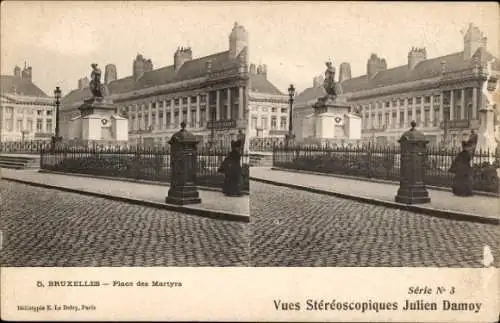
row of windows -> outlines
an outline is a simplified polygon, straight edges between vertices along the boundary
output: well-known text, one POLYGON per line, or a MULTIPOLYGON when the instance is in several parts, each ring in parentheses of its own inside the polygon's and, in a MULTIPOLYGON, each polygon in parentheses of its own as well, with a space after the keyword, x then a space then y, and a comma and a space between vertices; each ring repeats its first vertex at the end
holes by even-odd
MULTIPOLYGON (((267 107, 258 107, 254 106, 253 108, 252 106, 252 111, 257 111, 261 110, 263 112, 269 112, 269 108, 267 107)), ((278 108, 274 107, 272 107, 271 110, 272 113, 276 113, 278 112, 278 108)), ((286 108, 280 108, 280 112, 283 113, 287 113, 288 109, 286 108)))
MULTIPOLYGON (((17 114, 21 114, 25 113, 29 115, 33 115, 35 110, 27 108, 17 108, 17 114)), ((52 116, 53 114, 53 110, 45 110, 39 109, 37 110, 36 111, 38 116, 45 116, 43 115, 52 116)), ((5 107, 5 115, 9 116, 13 114, 14 112, 14 108, 12 107, 5 107)))
MULTIPOLYGON (((15 125, 15 131, 19 132, 24 131, 33 132, 33 128, 34 124, 32 119, 27 119, 25 126, 22 119, 17 119, 15 125)), ((53 132, 53 126, 52 119, 45 119, 45 130, 43 124, 43 119, 36 119, 36 132, 53 132)), ((6 131, 11 132, 14 130, 14 119, 5 119, 5 125, 6 131)))
POLYGON ((270 130, 278 130, 276 129, 286 130, 287 128, 288 118, 286 117, 281 117, 280 120, 279 128, 278 129, 277 119, 279 119, 275 116, 270 117, 270 125, 269 124, 269 120, 266 116, 262 116, 260 119, 260 125, 259 122, 259 118, 256 116, 252 116, 251 119, 251 128, 255 130, 258 126, 264 130, 268 130, 270 126, 270 130))

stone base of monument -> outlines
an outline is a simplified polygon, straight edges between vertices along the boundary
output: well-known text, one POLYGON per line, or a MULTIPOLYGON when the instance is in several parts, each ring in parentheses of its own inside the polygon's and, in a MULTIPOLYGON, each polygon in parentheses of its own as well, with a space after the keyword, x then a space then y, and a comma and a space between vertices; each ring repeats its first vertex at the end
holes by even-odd
POLYGON ((199 193, 196 186, 184 186, 181 188, 169 188, 168 195, 165 200, 166 203, 179 205, 196 204, 201 203, 201 198, 199 197, 199 193))
POLYGON ((430 203, 431 200, 425 186, 414 186, 412 187, 400 187, 395 198, 395 202, 406 204, 421 204, 430 203))

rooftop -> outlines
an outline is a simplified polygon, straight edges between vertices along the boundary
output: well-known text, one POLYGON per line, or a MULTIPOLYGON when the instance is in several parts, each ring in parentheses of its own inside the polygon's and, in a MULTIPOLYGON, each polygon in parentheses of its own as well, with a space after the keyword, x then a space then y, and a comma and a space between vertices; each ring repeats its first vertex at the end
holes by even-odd
POLYGON ((2 94, 6 93, 24 95, 22 96, 45 97, 49 96, 45 93, 33 83, 27 79, 24 79, 16 76, 6 75, 0 75, 0 90, 2 94))
MULTIPOLYGON (((352 78, 341 83, 342 88, 344 93, 349 93, 388 86, 398 84, 437 77, 441 75, 444 67, 446 72, 459 71, 473 67, 476 62, 483 64, 491 60, 494 56, 483 48, 479 48, 470 60, 463 60, 463 51, 439 57, 424 60, 417 64, 414 68, 410 69, 406 64, 401 66, 396 67, 381 71, 370 78, 368 75, 364 75, 352 78)), ((295 100, 299 103, 305 103, 327 94, 322 86, 308 88, 299 94, 295 100)), ((500 62, 497 58, 491 67, 495 70, 500 70, 500 62)))

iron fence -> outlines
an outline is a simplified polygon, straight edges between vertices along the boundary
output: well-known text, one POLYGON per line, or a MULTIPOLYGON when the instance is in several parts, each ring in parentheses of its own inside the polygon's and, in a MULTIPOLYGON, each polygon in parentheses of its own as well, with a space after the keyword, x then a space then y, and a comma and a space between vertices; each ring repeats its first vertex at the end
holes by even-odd
POLYGON ((51 141, 33 140, 29 141, 14 141, 0 142, 0 153, 13 153, 34 154, 38 154, 41 150, 45 148, 50 147, 51 141))
MULTIPOLYGON (((290 169, 305 170, 317 172, 355 176, 363 178, 373 178, 396 181, 400 181, 400 173, 401 153, 400 146, 385 146, 368 145, 364 146, 338 146, 334 147, 314 146, 274 147, 273 154, 273 166, 290 169)), ((446 187, 451 187, 454 175, 448 171, 460 149, 456 148, 451 149, 436 147, 428 147, 424 165, 424 180, 427 185, 446 187)), ((472 159, 473 175, 473 189, 480 191, 499 193, 499 182, 497 172, 500 162, 500 154, 498 148, 496 151, 484 150, 476 150, 472 159)))
MULTIPOLYGON (((134 146, 120 147, 101 147, 97 146, 89 147, 75 147, 57 146, 53 148, 42 149, 40 155, 40 169, 64 172, 136 179, 164 182, 171 182, 171 156, 170 145, 161 147, 153 147, 147 148, 134 146)), ((223 160, 229 154, 229 149, 213 149, 205 147, 198 147, 196 155, 197 165, 196 169, 198 185, 217 187, 221 187, 224 180, 224 174, 217 172, 223 160)), ((246 154, 242 157, 243 173, 243 191, 249 191, 249 158, 246 154)))

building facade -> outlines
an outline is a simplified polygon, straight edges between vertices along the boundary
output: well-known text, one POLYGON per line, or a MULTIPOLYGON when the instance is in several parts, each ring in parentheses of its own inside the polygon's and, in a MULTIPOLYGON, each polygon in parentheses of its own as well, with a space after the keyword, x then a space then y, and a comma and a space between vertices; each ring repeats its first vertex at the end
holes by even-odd
POLYGON ((267 137, 283 137, 288 132, 289 114, 289 107, 288 96, 279 91, 267 78, 267 66, 251 64, 249 70, 250 77, 249 106, 249 129, 248 133, 250 138, 267 137))
POLYGON ((5 142, 35 140, 50 140, 55 131, 55 114, 54 99, 46 94, 32 82, 32 67, 25 64, 23 71, 16 65, 13 75, 2 75, 0 85, 1 92, 0 109, 0 141, 5 142))
MULTIPOLYGON (((152 61, 138 54, 133 62, 132 75, 121 79, 117 79, 117 68, 113 65, 107 65, 105 69, 104 82, 110 99, 114 101, 120 115, 128 119, 129 129, 129 142, 146 145, 167 143, 172 135, 181 128, 181 122, 185 122, 189 130, 199 137, 200 141, 215 143, 226 142, 237 135, 239 130, 246 131, 248 126, 247 109, 248 85, 248 34, 244 27, 235 23, 229 37, 228 50, 199 58, 193 58, 192 48, 178 48, 173 57, 173 65, 154 69, 152 61)), ((88 88, 88 77, 78 80, 78 89, 70 92, 62 101, 61 126, 62 136, 67 138, 69 133, 69 121, 79 115, 78 107, 82 104, 84 99, 92 96, 88 88)))
MULTIPOLYGON (((464 36, 464 46, 462 51, 444 56, 428 59, 426 48, 413 48, 409 51, 406 65, 388 69, 386 60, 373 53, 367 61, 367 71, 365 75, 352 78, 349 63, 341 63, 339 70, 339 82, 352 111, 362 115, 362 137, 364 141, 372 141, 382 144, 397 142, 402 132, 408 129, 412 120, 417 123, 417 127, 427 136, 431 144, 457 144, 473 129, 479 129, 480 110, 488 103, 481 89, 489 74, 491 74, 489 89, 494 88, 499 76, 500 66, 497 58, 491 65, 492 72, 488 72, 488 65, 494 58, 487 50, 487 39, 477 27, 471 24, 464 36)), ((294 114, 294 127, 297 139, 303 139, 311 136, 311 129, 307 129, 302 121, 312 113, 312 106, 317 98, 326 94, 322 86, 322 79, 319 77, 314 79, 314 85, 297 96, 294 114)))

